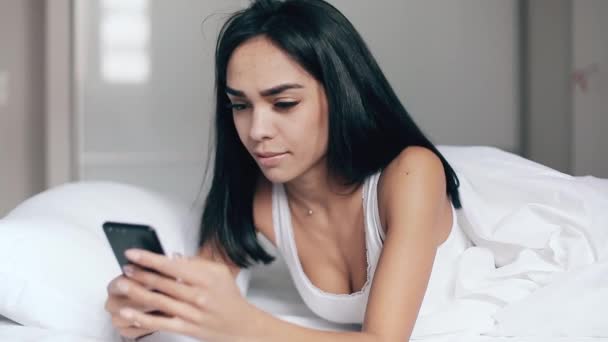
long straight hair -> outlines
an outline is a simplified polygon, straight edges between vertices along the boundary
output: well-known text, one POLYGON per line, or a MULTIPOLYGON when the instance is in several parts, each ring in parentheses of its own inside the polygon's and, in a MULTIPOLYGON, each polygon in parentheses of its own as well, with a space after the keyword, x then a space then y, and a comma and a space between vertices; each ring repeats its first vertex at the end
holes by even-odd
POLYGON ((212 184, 205 202, 201 223, 200 246, 212 243, 239 267, 246 268, 257 262, 270 263, 274 258, 265 251, 258 241, 253 221, 253 201, 258 179, 262 174, 255 162, 241 142, 235 128, 229 100, 225 92, 227 64, 234 50, 247 40, 261 36, 268 39, 298 63, 324 87, 327 96, 329 128, 327 162, 329 174, 345 181, 346 185, 361 184, 366 177, 384 168, 407 146, 420 146, 428 148, 439 157, 444 167, 447 192, 456 209, 461 207, 458 191, 459 181, 454 171, 442 155, 416 125, 396 95, 361 37, 351 23, 336 8, 322 0, 256 0, 247 8, 232 14, 220 30, 215 53, 215 88, 216 94, 215 127, 215 146, 212 184))

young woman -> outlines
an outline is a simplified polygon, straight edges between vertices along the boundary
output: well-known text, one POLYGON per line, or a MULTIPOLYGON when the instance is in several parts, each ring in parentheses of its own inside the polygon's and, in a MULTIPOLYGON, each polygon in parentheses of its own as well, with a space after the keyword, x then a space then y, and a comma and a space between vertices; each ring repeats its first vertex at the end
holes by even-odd
POLYGON ((322 0, 255 1, 250 7, 233 15, 225 24, 219 36, 216 53, 216 98, 214 176, 202 218, 200 252, 196 258, 173 259, 133 249, 127 255, 133 263, 157 270, 159 275, 132 268, 109 285, 109 296, 106 307, 123 336, 138 337, 160 329, 212 341, 408 341, 427 291, 433 266, 451 256, 447 252, 439 257, 438 250, 457 239, 451 235, 462 235, 454 211, 460 207, 457 175, 432 143, 420 131, 395 94, 358 32, 338 10, 322 0), (243 298, 233 280, 240 270, 258 262, 269 263, 274 259, 259 245, 256 234, 260 233, 278 247, 306 304, 321 317, 337 322, 363 324, 360 332, 330 332, 310 329, 284 322, 254 307, 243 298))

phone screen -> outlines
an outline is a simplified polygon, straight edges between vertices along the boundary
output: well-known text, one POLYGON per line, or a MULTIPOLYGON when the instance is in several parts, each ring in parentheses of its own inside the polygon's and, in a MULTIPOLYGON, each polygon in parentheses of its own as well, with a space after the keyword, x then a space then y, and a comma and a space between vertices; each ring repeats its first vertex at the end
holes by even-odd
POLYGON ((136 224, 116 222, 112 222, 108 221, 103 224, 103 229, 119 264, 121 269, 131 262, 125 257, 124 253, 127 249, 134 248, 142 249, 159 254, 165 254, 157 235, 154 229, 147 225, 136 224))

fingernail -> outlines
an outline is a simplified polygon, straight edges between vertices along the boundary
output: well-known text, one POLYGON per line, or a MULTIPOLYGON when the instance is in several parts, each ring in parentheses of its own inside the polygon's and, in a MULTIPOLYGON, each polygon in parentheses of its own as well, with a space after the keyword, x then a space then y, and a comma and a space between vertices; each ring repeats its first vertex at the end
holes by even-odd
POLYGON ((128 319, 129 319, 133 318, 134 314, 132 310, 127 308, 124 308, 120 310, 120 314, 123 318, 128 319))
POLYGON ((127 276, 132 277, 134 273, 134 269, 133 267, 129 265, 125 265, 123 268, 123 271, 127 276))
POLYGON ((128 259, 136 261, 137 260, 140 258, 140 253, 137 252, 137 251, 130 249, 126 251, 125 250, 125 254, 128 259))
POLYGON ((128 291, 129 285, 125 282, 122 281, 118 282, 117 286, 120 292, 125 293, 128 291))
POLYGON ((175 252, 170 255, 170 259, 182 259, 183 257, 183 255, 182 254, 178 252, 175 252))

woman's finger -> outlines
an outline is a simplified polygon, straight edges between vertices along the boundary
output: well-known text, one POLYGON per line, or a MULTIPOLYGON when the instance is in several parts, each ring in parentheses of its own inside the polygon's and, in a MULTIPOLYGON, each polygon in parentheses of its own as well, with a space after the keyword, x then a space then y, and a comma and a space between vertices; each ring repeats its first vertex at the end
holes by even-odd
POLYGON ((115 328, 121 329, 125 328, 132 327, 132 322, 124 318, 118 314, 113 316, 112 316, 111 320, 112 324, 115 328))
POLYGON ((124 296, 118 296, 114 295, 106 301, 105 308, 106 311, 112 314, 118 314, 119 310, 123 307, 130 307, 135 308, 143 312, 154 312, 159 309, 151 306, 143 305, 132 300, 128 297, 124 296))
POLYGON ((128 278, 124 276, 121 275, 121 276, 114 278, 108 285, 106 289, 109 296, 110 295, 121 295, 120 291, 118 291, 118 283, 122 282, 124 280, 128 280, 128 278))
POLYGON ((125 308, 120 311, 120 316, 131 322, 131 324, 140 328, 150 330, 159 331, 161 330, 195 337, 199 337, 201 332, 198 325, 192 323, 178 317, 162 317, 146 314, 130 308, 125 308))
POLYGON ((134 280, 143 285, 145 288, 157 290, 171 297, 188 303, 199 304, 204 301, 203 298, 203 292, 198 288, 189 285, 183 282, 178 282, 155 273, 144 271, 143 269, 129 265, 125 267, 125 272, 129 278, 134 280))
POLYGON ((132 262, 138 265, 155 270, 174 279, 181 279, 183 282, 204 287, 208 287, 208 281, 223 272, 230 276, 229 270, 225 265, 199 258, 193 260, 184 258, 176 259, 171 259, 166 256, 139 249, 130 249, 126 251, 125 256, 132 262), (196 272, 192 272, 192 264, 196 262, 196 272))
MULTIPOLYGON (((186 302, 171 297, 160 292, 153 292, 134 282, 133 285, 125 289, 125 294, 134 301, 140 303, 146 303, 146 305, 151 306, 170 316, 174 316, 181 317, 195 323, 202 323, 203 313, 200 309, 186 302)), ((184 286, 173 281, 174 285, 182 288, 184 286)), ((179 291, 171 290, 169 292, 176 293, 179 291)))
POLYGON ((124 328, 118 329, 120 335, 131 339, 137 338, 155 332, 154 330, 144 329, 132 327, 127 327, 129 328, 124 328))
POLYGON ((139 328, 133 325, 133 322, 122 317, 118 313, 112 316, 112 325, 119 331, 120 335, 125 337, 132 338, 138 337, 152 333, 155 330, 145 329, 139 328))

